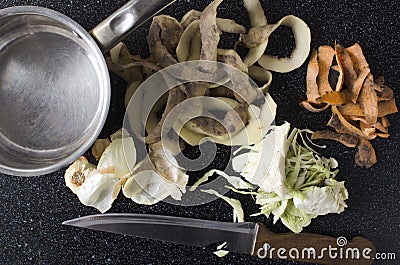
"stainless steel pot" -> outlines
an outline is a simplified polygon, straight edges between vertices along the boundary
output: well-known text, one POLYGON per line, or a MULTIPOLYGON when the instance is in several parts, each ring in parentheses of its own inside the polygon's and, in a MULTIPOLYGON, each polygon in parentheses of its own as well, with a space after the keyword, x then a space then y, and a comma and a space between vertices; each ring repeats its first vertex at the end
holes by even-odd
POLYGON ((90 34, 72 19, 55 11, 41 7, 25 6, 13 7, 0 10, 0 172, 7 174, 27 176, 46 174, 57 170, 71 163, 88 149, 99 135, 107 116, 111 94, 109 76, 103 54, 147 19, 172 2, 171 0, 134 0, 129 2, 93 29, 90 34))

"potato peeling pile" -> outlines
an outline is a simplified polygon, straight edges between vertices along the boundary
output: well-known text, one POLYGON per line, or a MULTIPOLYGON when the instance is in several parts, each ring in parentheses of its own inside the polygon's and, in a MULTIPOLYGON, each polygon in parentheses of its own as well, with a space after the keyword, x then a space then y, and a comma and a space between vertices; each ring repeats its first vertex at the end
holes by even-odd
POLYGON ((327 46, 321 46, 312 53, 308 66, 307 77, 307 100, 300 104, 308 110, 314 112, 319 112, 331 107, 332 113, 328 126, 333 127, 335 131, 317 131, 312 134, 312 139, 328 139, 335 140, 349 147, 358 148, 355 159, 356 165, 368 168, 377 162, 375 151, 369 141, 377 137, 389 138, 388 128, 390 123, 386 115, 398 112, 393 94, 393 90, 384 84, 383 76, 374 80, 368 64, 358 43, 352 46, 347 48, 337 44, 334 48, 327 46), (336 87, 332 88, 329 82, 329 69, 339 72, 336 87), (337 65, 332 66, 334 57, 336 57, 337 65))
MULTIPOLYGON (((111 50, 111 57, 108 58, 109 68, 130 83, 126 95, 126 106, 140 84, 155 71, 186 62, 200 60, 195 67, 202 75, 194 76, 191 68, 182 66, 178 74, 178 78, 183 76, 189 80, 197 79, 218 80, 218 83, 192 82, 174 87, 157 103, 145 125, 147 135, 145 139, 146 144, 151 145, 157 143, 172 128, 186 144, 199 145, 202 140, 210 139, 219 144, 232 145, 252 144, 260 141, 271 122, 266 112, 270 112, 273 120, 275 104, 267 92, 272 81, 272 74, 268 71, 288 72, 297 68, 304 63, 309 53, 311 37, 309 28, 301 19, 290 15, 283 18, 276 24, 268 24, 263 9, 257 0, 245 0, 244 4, 249 16, 252 27, 246 35, 246 28, 230 19, 217 17, 217 9, 222 0, 211 2, 202 12, 195 10, 188 11, 180 21, 170 16, 160 15, 153 18, 147 39, 151 56, 146 59, 131 55, 125 46, 121 43, 111 50), (281 58, 265 54, 269 36, 275 29, 283 25, 291 27, 296 41, 296 47, 289 58, 281 58), (184 124, 174 123, 169 125, 164 121, 174 108, 186 100, 199 97, 211 97, 219 100, 212 103, 200 102, 191 105, 190 111, 188 108, 181 111, 181 120, 190 114, 199 116, 188 121, 184 124), (219 49, 220 36, 223 32, 240 34, 238 44, 248 48, 248 52, 243 58, 233 49, 219 49), (206 110, 210 113, 218 111, 226 113, 221 122, 213 117, 202 117, 206 110), (219 68, 218 64, 209 62, 216 62, 228 65, 242 73, 238 75, 237 72, 219 68), (260 89, 250 82, 248 76, 264 84, 260 89), (264 104, 252 104, 260 98, 264 100, 264 104), (157 112, 163 111, 161 118, 157 119, 157 112), (164 132, 160 131, 164 125, 164 132), (246 138, 244 134, 251 135, 246 138), (261 118, 261 124, 257 124, 261 118)), ((132 113, 129 118, 132 129, 137 136, 144 132, 138 131, 140 116, 132 113)), ((151 94, 145 90, 143 94, 151 94)), ((135 102, 136 106, 142 102, 135 102)))

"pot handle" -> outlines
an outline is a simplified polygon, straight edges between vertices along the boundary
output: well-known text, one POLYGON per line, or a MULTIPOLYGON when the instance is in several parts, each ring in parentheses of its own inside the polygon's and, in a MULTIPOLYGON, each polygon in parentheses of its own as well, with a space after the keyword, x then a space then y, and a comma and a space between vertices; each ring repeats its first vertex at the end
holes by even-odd
POLYGON ((153 16, 175 1, 176 0, 131 0, 95 27, 90 33, 94 39, 95 39, 103 53, 107 53, 110 49, 134 30, 153 16))

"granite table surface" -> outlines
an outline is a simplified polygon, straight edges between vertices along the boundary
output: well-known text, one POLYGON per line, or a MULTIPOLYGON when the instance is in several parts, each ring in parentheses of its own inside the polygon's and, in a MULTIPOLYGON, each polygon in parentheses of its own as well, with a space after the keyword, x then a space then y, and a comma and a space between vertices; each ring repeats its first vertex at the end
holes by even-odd
MULTIPOLYGON (((222 259, 212 254, 214 247, 199 248, 62 226, 63 221, 85 215, 98 213, 96 209, 83 206, 76 197, 64 184, 64 169, 51 174, 28 178, 0 175, 0 264, 217 264, 306 264, 287 261, 265 260, 240 254, 231 253, 222 259)), ((391 135, 389 139, 377 139, 373 141, 379 162, 368 170, 354 165, 355 150, 333 142, 324 142, 328 148, 322 151, 323 155, 338 159, 340 171, 337 178, 345 181, 350 195, 346 211, 340 215, 332 214, 316 218, 304 231, 348 238, 358 235, 366 236, 376 245, 378 252, 395 253, 400 260, 400 165, 400 115, 389 115, 391 135)), ((271 24, 287 14, 299 16, 309 25, 312 35, 312 48, 322 45, 332 45, 336 42, 346 46, 359 42, 369 63, 374 77, 384 76, 387 85, 393 88, 398 102, 400 93, 400 31, 400 4, 396 1, 309 0, 289 1, 261 1, 271 24)), ((270 93, 278 104, 277 123, 289 120, 294 127, 316 130, 325 128, 330 113, 309 113, 297 104, 305 98, 305 81, 306 65, 288 74, 275 74, 270 93)), ((58 11, 70 17, 89 30, 123 4, 124 0, 0 0, 0 8, 22 5, 33 5, 47 7, 58 11)), ((164 203, 148 206, 138 205, 120 195, 109 212, 144 213, 187 217, 232 222, 232 212, 230 206, 220 200, 194 207, 182 207, 164 203)), ((125 83, 112 74, 112 99, 109 114, 101 136, 105 137, 121 127, 124 111, 123 103, 125 83)), ((241 0, 224 0, 218 11, 220 16, 234 19, 248 27, 249 22, 241 0)), ((274 226, 269 218, 249 216, 258 210, 250 197, 230 193, 230 196, 242 199, 247 221, 259 221, 265 223, 272 231, 281 232, 289 231, 279 222, 274 226)), ((148 51, 145 39, 149 24, 147 23, 126 38, 125 42, 133 53, 145 55, 148 51)), ((195 0, 178 0, 163 12, 178 18, 191 9, 202 10, 209 1, 195 0)), ((291 30, 281 29, 271 37, 271 51, 287 53, 291 42, 286 40, 291 30)), ((375 261, 376 264, 399 264, 398 260, 375 261)), ((226 163, 217 157, 213 165, 226 163)), ((219 157, 223 157, 221 148, 219 157)))

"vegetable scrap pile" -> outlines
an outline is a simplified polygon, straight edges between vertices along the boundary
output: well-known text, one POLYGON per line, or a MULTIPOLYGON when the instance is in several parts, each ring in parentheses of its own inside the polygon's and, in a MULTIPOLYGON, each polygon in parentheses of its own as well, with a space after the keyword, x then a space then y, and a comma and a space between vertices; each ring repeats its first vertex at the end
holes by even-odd
POLYGON ((368 64, 358 43, 346 48, 338 44, 333 48, 329 46, 322 46, 313 51, 308 67, 307 78, 307 100, 300 104, 312 112, 319 112, 331 107, 332 115, 327 126, 333 127, 335 131, 326 130, 313 132, 312 139, 330 139, 335 140, 349 147, 358 148, 355 159, 356 165, 368 168, 377 162, 375 151, 370 142, 373 138, 380 137, 385 138, 389 137, 388 127, 390 123, 386 115, 398 112, 392 89, 385 85, 383 77, 374 80, 368 64), (329 84, 329 72, 331 68, 339 73, 335 89, 329 84), (334 57, 336 57, 337 65, 332 66, 334 57))
MULTIPOLYGON (((246 28, 230 19, 217 17, 217 8, 222 0, 211 2, 203 11, 191 10, 184 15, 180 22, 173 17, 162 15, 153 18, 147 39, 151 56, 145 59, 129 54, 128 49, 121 43, 111 50, 111 55, 107 60, 110 70, 114 72, 130 83, 126 93, 125 103, 127 106, 130 100, 134 101, 136 110, 128 110, 128 116, 133 132, 140 137, 144 132, 138 131, 145 119, 138 113, 146 113, 146 99, 152 94, 160 94, 160 91, 143 91, 143 96, 139 97, 137 92, 132 100, 132 96, 143 81, 150 77, 154 72, 179 63, 201 60, 224 63, 238 70, 234 72, 227 71, 217 78, 220 84, 215 84, 204 82, 191 82, 173 88, 164 95, 151 111, 150 116, 144 124, 147 135, 144 141, 150 146, 160 141, 171 129, 187 144, 196 146, 204 139, 210 139, 217 143, 227 145, 238 145, 254 143, 260 140, 271 123, 265 112, 270 112, 273 120, 275 104, 267 92, 272 80, 272 74, 268 71, 288 72, 301 66, 308 56, 310 49, 310 30, 302 20, 294 16, 286 16, 275 24, 268 24, 263 10, 258 0, 245 0, 244 4, 249 15, 252 28, 246 33, 246 28), (269 35, 282 24, 292 28, 296 42, 296 47, 289 58, 281 58, 265 54, 269 35), (220 34, 233 33, 240 34, 239 44, 249 49, 243 58, 233 49, 219 49, 220 34), (166 124, 165 119, 175 107, 186 100, 204 96, 216 99, 207 105, 207 101, 191 105, 191 108, 181 109, 178 121, 172 125, 166 124), (216 111, 224 113, 224 118, 221 123, 211 117, 201 117, 205 113, 209 114, 216 111), (248 80, 248 76, 265 84, 260 88, 254 88, 248 80), (197 114, 197 118, 192 119, 183 125, 178 122, 190 114, 197 114), (255 101, 261 98, 268 104, 256 104, 255 101), (156 115, 159 111, 164 111, 160 118, 156 115), (163 125, 166 129, 160 132, 163 125), (257 123, 261 120, 261 126, 257 123)), ((201 62, 196 69, 201 71, 203 76, 207 76, 213 81, 221 72, 217 64, 210 64, 201 62)), ((193 77, 184 66, 179 75, 193 77)))
POLYGON ((160 145, 153 146, 147 158, 137 164, 136 149, 135 144, 133 139, 126 130, 122 129, 110 136, 110 139, 97 139, 93 146, 92 152, 95 157, 99 158, 97 166, 93 165, 84 157, 79 158, 67 169, 64 176, 66 184, 78 197, 83 205, 94 207, 103 213, 109 210, 121 190, 126 198, 130 198, 137 203, 147 205, 154 204, 170 196, 179 201, 185 189, 188 178, 183 169, 176 166, 176 159, 169 150, 163 150, 160 145), (164 176, 156 172, 164 172, 165 167, 169 169, 164 176))
POLYGON ((290 123, 286 123, 280 126, 273 126, 271 133, 267 134, 262 141, 253 146, 242 147, 251 151, 235 156, 232 161, 234 170, 251 183, 259 187, 258 191, 247 191, 243 189, 231 188, 236 192, 255 196, 255 203, 260 205, 260 212, 253 215, 274 215, 274 224, 280 219, 283 224, 295 233, 301 232, 303 228, 309 225, 312 219, 320 215, 343 212, 347 206, 345 200, 349 197, 343 181, 334 180, 338 172, 337 168, 338 164, 335 159, 322 157, 307 145, 305 137, 311 131, 299 130, 294 128, 289 136, 290 123))
MULTIPOLYGON (((255 0, 244 0, 244 5, 249 15, 251 27, 248 31, 234 20, 217 17, 217 9, 222 0, 214 0, 203 11, 191 10, 179 21, 171 16, 160 15, 153 18, 147 39, 151 54, 149 58, 131 55, 125 45, 120 43, 110 51, 110 57, 106 58, 109 69, 128 82, 125 98, 125 103, 132 137, 124 128, 106 139, 98 139, 93 146, 92 153, 98 162, 97 166, 82 157, 73 163, 65 173, 66 184, 78 197, 84 205, 95 207, 102 212, 108 211, 121 190, 124 196, 139 204, 151 205, 169 197, 180 201, 185 192, 193 192, 214 174, 224 177, 232 191, 255 196, 255 203, 260 206, 260 212, 255 214, 274 215, 274 222, 280 221, 292 231, 298 233, 317 216, 345 211, 348 194, 343 181, 335 180, 338 164, 335 159, 322 157, 306 144, 305 138, 310 132, 312 139, 333 139, 351 147, 358 147, 356 163, 370 168, 376 161, 375 153, 369 141, 377 137, 388 137, 389 122, 385 115, 397 112, 392 90, 383 84, 383 78, 374 80, 358 43, 349 48, 322 46, 312 53, 307 74, 307 100, 301 103, 307 109, 314 112, 322 111, 330 107, 333 113, 329 124, 336 130, 313 132, 295 129, 289 134, 290 124, 272 125, 275 118, 277 106, 268 92, 272 79, 271 71, 285 73, 300 67, 309 55, 311 37, 309 27, 300 19, 291 15, 283 17, 277 24, 269 24, 259 1, 255 0), (223 172, 215 169, 208 172, 186 191, 189 175, 177 164, 176 156, 188 145, 198 146, 203 140, 210 140, 220 144, 239 147, 232 160, 232 168, 241 176, 230 176, 223 172), (185 73, 189 75, 188 82, 174 87, 167 91, 160 91, 158 86, 142 89, 145 82, 171 66, 186 62, 194 62, 195 69, 179 68, 179 74, 185 73), (281 25, 291 27, 297 46, 288 59, 265 54, 270 34, 281 25), (219 49, 220 36, 227 33, 241 34, 238 43, 248 49, 247 54, 242 57, 234 49, 219 49), (148 148, 148 155, 137 164, 136 147, 137 140, 148 148), (335 89, 330 86, 329 73, 331 68, 340 73, 335 89), (218 80, 218 84, 202 81, 190 82, 193 72, 211 80, 218 80), (167 124, 167 118, 177 107, 179 111, 172 124, 167 124), (180 104, 199 97, 208 99, 194 102, 188 107, 180 104), (250 81, 249 76, 263 83, 261 88, 255 87, 250 81), (149 110, 149 99, 162 95, 149 110), (218 62, 230 66, 234 71, 219 67, 218 62), (176 137, 180 140, 178 146, 171 144, 176 137), (224 117, 218 121, 216 111, 224 117), (332 66, 335 55, 338 65, 332 66), (149 113, 149 117, 143 117, 142 113, 149 113), (197 116, 182 122, 191 115, 197 116)), ((232 206, 234 222, 244 222, 244 214, 240 201, 225 196, 214 190, 209 189, 200 191, 220 198, 232 206)), ((228 253, 220 246, 216 254, 222 256, 228 253)), ((177 76, 162 75, 166 83, 177 76)))
POLYGON ((121 189, 122 185, 130 171, 129 165, 134 165, 136 162, 136 153, 134 141, 124 130, 120 130, 109 137, 110 139, 97 139, 92 150, 93 155, 99 160, 97 166, 93 165, 83 156, 74 162, 66 171, 64 176, 67 187, 69 187, 73 193, 77 195, 81 203, 87 206, 94 207, 103 213, 110 209, 113 202, 116 198, 121 189))
MULTIPOLYGON (((78 160, 66 171, 65 178, 67 185, 76 194, 83 204, 95 207, 103 213, 108 210, 121 190, 124 196, 140 204, 153 205, 169 196, 178 201, 186 189, 189 177, 184 169, 177 164, 176 157, 186 145, 199 145, 204 139, 231 146, 251 145, 261 141, 274 121, 276 113, 276 104, 267 92, 272 80, 272 74, 268 71, 288 72, 302 65, 308 56, 310 49, 310 30, 302 20, 294 16, 286 16, 275 24, 268 24, 259 0, 245 0, 244 5, 249 15, 252 28, 246 34, 246 28, 230 19, 217 17, 217 9, 223 0, 214 0, 202 11, 192 10, 185 14, 180 21, 170 16, 160 15, 154 17, 150 26, 147 40, 151 56, 146 58, 130 54, 126 46, 120 43, 110 51, 110 57, 106 58, 109 69, 125 80, 129 84, 126 90, 125 103, 132 136, 123 130, 118 132, 109 139, 98 139, 93 147, 93 154, 99 161, 97 166, 90 164, 84 157, 78 160), (140 89, 142 84, 162 70, 181 62, 194 61, 195 69, 180 67, 177 74, 189 81, 200 76, 215 80, 218 84, 202 81, 184 83, 174 87, 167 91, 161 91, 157 84, 147 89, 140 89), (269 35, 282 24, 291 27, 296 41, 296 47, 289 58, 280 58, 265 54, 269 35), (233 49, 219 49, 220 34, 233 33, 240 34, 239 44, 247 48, 248 52, 243 58, 233 49), (147 156, 136 164, 136 147, 132 137, 146 145, 149 151, 147 156), (181 102, 199 97, 208 98, 185 107, 181 102), (175 107, 179 112, 172 124, 165 122, 175 107), (250 77, 264 83, 261 89, 250 82, 250 77), (196 116, 185 123, 178 123, 191 115, 196 116), (163 95, 156 103, 148 99, 163 95), (223 117, 221 121, 213 114, 217 112, 223 117), (180 143, 177 147, 172 142, 178 138, 180 143), (124 158, 124 150, 131 154, 124 158), (231 67, 220 67, 217 62, 231 67), (149 117, 142 117, 149 110, 149 117), (195 72, 198 76, 190 76, 195 72)), ((240 207, 240 202, 223 196, 211 190, 205 192, 224 199, 234 207, 236 220, 243 221, 243 214, 240 207)), ((169 73, 161 76, 167 84, 176 77, 169 73)), ((227 176, 229 180, 241 179, 227 176)))

